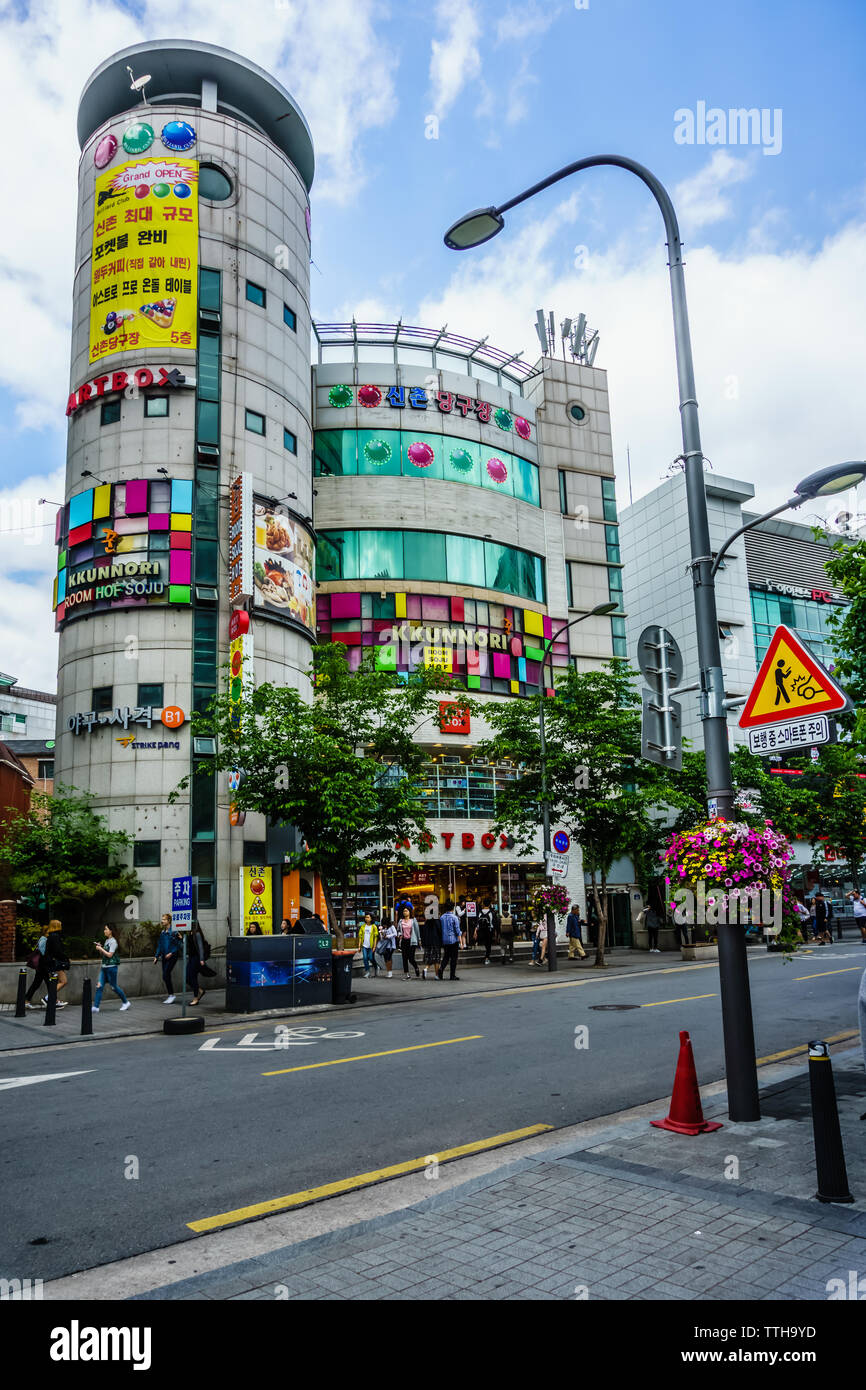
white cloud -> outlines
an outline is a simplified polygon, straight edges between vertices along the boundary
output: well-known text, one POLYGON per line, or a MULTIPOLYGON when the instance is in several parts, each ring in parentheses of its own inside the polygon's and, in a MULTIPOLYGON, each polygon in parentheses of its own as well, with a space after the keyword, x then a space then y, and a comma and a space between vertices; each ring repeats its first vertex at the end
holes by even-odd
POLYGON ((432 109, 441 120, 457 99, 465 86, 480 76, 481 60, 478 46, 481 30, 476 12, 470 0, 438 0, 435 13, 437 27, 446 30, 442 39, 435 38, 431 41, 430 76, 432 109))
POLYGON ((724 150, 717 150, 706 165, 694 175, 678 184, 674 189, 673 200, 683 227, 693 230, 728 218, 733 213, 730 201, 725 195, 725 190, 748 179, 754 171, 754 159, 736 158, 724 150))
POLYGON ((523 41, 543 35, 559 15, 559 10, 550 0, 546 0, 545 10, 535 3, 524 4, 519 7, 509 6, 498 19, 496 25, 496 42, 523 41))
POLYGON ((506 124, 513 126, 524 120, 529 113, 528 90, 538 84, 538 79, 529 70, 529 56, 524 56, 521 60, 519 68, 509 85, 508 89, 505 113, 506 124))
POLYGON ((50 691, 56 688, 57 642, 50 602, 52 580, 57 570, 57 551, 54 543, 56 507, 49 504, 40 506, 38 499, 46 496, 54 503, 64 496, 63 469, 50 475, 30 478, 0 492, 0 648, 3 652, 3 670, 17 677, 20 686, 50 691))
MULTIPOLYGON (((716 473, 755 482, 758 505, 773 506, 790 494, 793 483, 820 466, 864 455, 862 412, 862 324, 866 316, 866 218, 860 216, 813 251, 781 252, 744 248, 735 255, 723 256, 708 246, 691 246, 686 272, 703 446, 716 473)), ((596 365, 608 371, 619 502, 627 502, 625 450, 630 445, 635 496, 653 489, 682 449, 668 277, 660 226, 656 238, 635 238, 631 227, 618 242, 601 249, 591 246, 585 270, 574 270, 571 243, 581 235, 571 228, 579 206, 573 198, 517 228, 513 223, 487 248, 459 255, 449 285, 419 306, 417 323, 448 323, 458 333, 484 335, 509 353, 525 346, 528 360, 536 359, 534 318, 537 307, 553 310, 557 319, 583 311, 601 336, 596 365)))
POLYGON ((96 64, 123 46, 166 35, 201 38, 241 52, 278 77, 298 101, 312 129, 318 163, 314 196, 344 202, 356 196, 364 180, 363 143, 366 132, 390 121, 396 109, 393 80, 396 59, 373 26, 385 13, 375 0, 292 0, 288 6, 257 5, 255 22, 239 32, 237 7, 190 0, 179 10, 172 0, 144 0, 139 19, 108 0, 34 0, 18 14, 4 10, 0 23, 0 115, 7 133, 26 124, 27 145, 18 145, 27 192, 0 223, 0 316, 7 329, 0 337, 0 386, 10 387, 18 398, 18 421, 36 428, 55 420, 68 378, 77 183, 76 109, 80 92, 96 64), (36 381, 33 362, 41 364, 36 381))

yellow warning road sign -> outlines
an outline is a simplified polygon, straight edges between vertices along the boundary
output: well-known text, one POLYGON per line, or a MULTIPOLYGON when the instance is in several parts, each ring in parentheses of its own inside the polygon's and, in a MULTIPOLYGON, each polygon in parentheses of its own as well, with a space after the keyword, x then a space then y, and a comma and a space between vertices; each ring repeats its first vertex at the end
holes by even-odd
POLYGON ((739 721, 741 727, 746 728, 841 711, 850 707, 850 701, 843 689, 789 628, 781 624, 775 631, 739 721))

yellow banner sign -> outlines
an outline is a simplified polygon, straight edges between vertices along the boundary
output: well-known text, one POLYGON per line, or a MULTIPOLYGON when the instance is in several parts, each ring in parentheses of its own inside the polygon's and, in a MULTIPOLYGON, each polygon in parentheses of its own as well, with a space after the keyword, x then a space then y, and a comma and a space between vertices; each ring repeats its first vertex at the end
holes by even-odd
POLYGON ((92 259, 89 361, 93 363, 118 351, 173 346, 195 349, 197 342, 198 212, 198 161, 169 158, 132 161, 106 171, 96 178, 92 259))
POLYGON ((244 866, 241 871, 243 934, 249 936, 251 927, 256 926, 259 930, 252 934, 273 935, 272 867, 268 866, 244 866))

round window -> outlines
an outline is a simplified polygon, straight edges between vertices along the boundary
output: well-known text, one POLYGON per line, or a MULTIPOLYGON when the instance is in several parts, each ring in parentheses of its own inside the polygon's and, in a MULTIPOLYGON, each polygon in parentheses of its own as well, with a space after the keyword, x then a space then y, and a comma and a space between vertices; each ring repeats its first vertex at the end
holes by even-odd
POLYGON ((587 422, 588 414, 587 410, 578 402, 571 402, 567 407, 567 414, 572 423, 581 425, 587 422))
POLYGON ((199 192, 201 197, 213 201, 225 201, 232 195, 232 184, 228 177, 217 167, 211 164, 200 164, 199 169, 199 192))

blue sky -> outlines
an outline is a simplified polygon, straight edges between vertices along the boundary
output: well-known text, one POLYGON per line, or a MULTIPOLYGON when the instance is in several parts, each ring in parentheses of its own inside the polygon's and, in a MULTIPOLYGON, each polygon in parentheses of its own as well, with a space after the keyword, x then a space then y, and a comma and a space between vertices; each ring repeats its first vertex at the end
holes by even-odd
POLYGON ((295 96, 310 122, 319 157, 313 195, 312 308, 318 319, 383 318, 450 328, 535 357, 534 310, 553 309, 558 319, 584 310, 602 340, 596 364, 608 369, 620 500, 626 500, 625 451, 629 446, 636 493, 656 486, 679 449, 670 313, 661 220, 643 185, 619 170, 592 171, 549 191, 511 215, 505 233, 485 248, 459 256, 444 249, 441 233, 458 214, 482 203, 502 201, 570 160, 592 153, 623 152, 648 165, 669 188, 680 211, 705 451, 717 471, 754 480, 768 506, 812 467, 864 454, 861 412, 866 253, 866 155, 864 151, 866 8, 856 0, 741 0, 686 6, 652 0, 543 0, 449 0, 389 4, 380 0, 248 0, 242 13, 227 0, 122 4, 99 0, 0 2, 0 93, 7 136, 18 128, 29 168, 43 171, 7 208, 0 233, 0 293, 6 330, 0 345, 0 571, 0 639, 12 645, 4 664, 32 683, 48 683, 53 660, 50 613, 37 576, 51 571, 51 548, 34 529, 52 515, 36 499, 59 497, 64 454, 76 172, 75 107, 86 76, 106 55, 127 44, 158 37, 203 38, 237 50, 273 71, 295 96), (759 146, 677 144, 674 112, 698 105, 781 111, 781 150, 765 155, 759 146), (22 611, 40 642, 21 635, 22 611))

